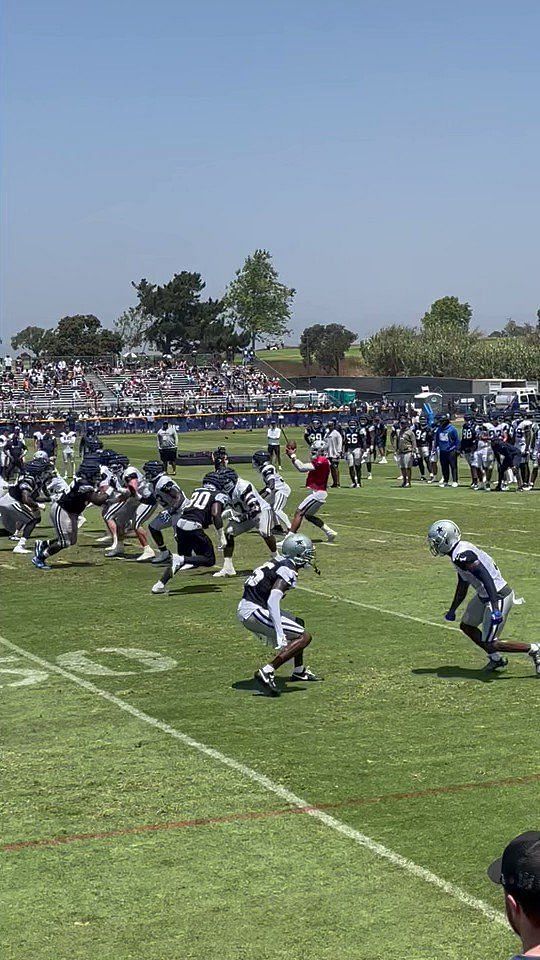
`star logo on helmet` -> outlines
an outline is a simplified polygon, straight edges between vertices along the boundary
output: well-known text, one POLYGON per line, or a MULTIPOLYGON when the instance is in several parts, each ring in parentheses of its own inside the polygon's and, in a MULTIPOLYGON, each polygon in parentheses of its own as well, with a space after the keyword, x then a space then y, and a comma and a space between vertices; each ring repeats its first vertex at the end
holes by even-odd
POLYGON ((436 532, 441 535, 443 535, 445 531, 444 530, 444 529, 440 524, 437 528, 436 532))

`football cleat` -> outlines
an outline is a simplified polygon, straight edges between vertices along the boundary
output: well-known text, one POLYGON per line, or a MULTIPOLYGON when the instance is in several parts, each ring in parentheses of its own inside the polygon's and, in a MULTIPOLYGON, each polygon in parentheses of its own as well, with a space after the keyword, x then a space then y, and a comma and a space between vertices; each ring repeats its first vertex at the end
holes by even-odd
POLYGON ((315 682, 321 681, 323 678, 319 677, 312 672, 309 667, 304 667, 301 672, 294 670, 289 679, 292 681, 315 682))
POLYGON ((337 536, 337 532, 329 528, 328 529, 325 533, 327 538, 327 541, 331 543, 335 540, 337 536))
POLYGON ((153 549, 148 545, 144 547, 144 548, 142 553, 136 558, 136 562, 145 562, 155 557, 155 553, 153 549))
POLYGON ((117 558, 124 557, 124 551, 123 546, 117 545, 116 547, 112 547, 104 551, 107 558, 117 558))
POLYGON ((236 576, 236 571, 233 566, 232 568, 223 568, 212 575, 215 578, 233 577, 236 576))
POLYGON ((28 554, 32 552, 32 551, 26 548, 23 543, 18 543, 14 548, 12 552, 15 554, 28 554))
POLYGON ((44 570, 51 570, 51 567, 47 565, 44 559, 40 556, 34 556, 31 558, 31 562, 36 568, 44 570))
POLYGON ((259 684, 270 696, 275 697, 280 696, 280 693, 276 685, 274 673, 265 673, 262 669, 258 669, 254 674, 254 678, 259 684))
POLYGON ((171 561, 171 554, 169 550, 165 549, 159 551, 151 560, 152 564, 158 564, 171 561))
POLYGON ((168 591, 164 584, 160 580, 152 586, 151 590, 152 594, 167 594, 168 591))
POLYGON ((540 677, 540 648, 538 644, 532 644, 531 649, 528 654, 532 660, 534 665, 536 674, 540 677))
POLYGON ((506 668, 508 664, 508 659, 502 656, 499 660, 494 660, 490 658, 484 668, 483 667, 484 672, 489 673, 506 668))
POLYGON ((185 557, 181 555, 173 553, 171 559, 171 571, 173 576, 180 570, 183 565, 185 561, 185 557))

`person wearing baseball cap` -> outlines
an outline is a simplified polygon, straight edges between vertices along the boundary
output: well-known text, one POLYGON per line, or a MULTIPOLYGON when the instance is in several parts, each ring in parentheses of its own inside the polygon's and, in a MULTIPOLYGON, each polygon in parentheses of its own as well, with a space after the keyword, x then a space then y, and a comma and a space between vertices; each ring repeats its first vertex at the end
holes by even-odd
POLYGON ((495 883, 502 885, 504 890, 506 914, 509 924, 522 941, 523 952, 512 959, 521 960, 525 957, 540 957, 540 832, 530 831, 515 837, 506 847, 501 857, 493 862, 488 869, 488 877, 495 883))

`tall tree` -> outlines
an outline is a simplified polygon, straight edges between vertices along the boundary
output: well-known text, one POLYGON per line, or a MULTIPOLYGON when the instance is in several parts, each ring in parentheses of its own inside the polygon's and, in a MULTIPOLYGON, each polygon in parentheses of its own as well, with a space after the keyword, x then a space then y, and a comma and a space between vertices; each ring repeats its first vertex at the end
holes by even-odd
POLYGON ((412 328, 401 325, 391 325, 380 330, 362 342, 361 346, 363 358, 374 374, 382 376, 407 376, 414 374, 413 365, 416 361, 418 333, 412 328))
POLYGON ((122 340, 118 333, 103 328, 98 318, 93 315, 74 315, 61 318, 55 330, 51 331, 50 336, 47 341, 47 353, 51 355, 65 358, 72 357, 101 357, 106 355, 119 353, 122 348, 122 340))
POLYGON ((124 349, 133 350, 144 345, 147 338, 147 330, 149 322, 140 305, 136 307, 130 307, 121 314, 114 322, 114 331, 121 337, 124 349))
POLYGON ((37 358, 48 351, 47 343, 50 339, 51 331, 37 326, 27 326, 17 334, 11 338, 11 345, 14 350, 24 349, 30 351, 37 358))
POLYGON ((324 325, 318 324, 314 324, 304 329, 301 335, 299 348, 305 367, 309 368, 312 364, 315 358, 317 342, 321 336, 324 329, 324 325))
POLYGON ((421 322, 425 332, 443 331, 468 333, 470 321, 472 317, 472 309, 468 303, 461 303, 456 296, 446 296, 435 301, 424 315, 421 322))
POLYGON ((163 285, 152 284, 145 279, 132 284, 137 292, 141 312, 148 322, 146 330, 146 339, 164 353, 187 350, 195 342, 202 342, 205 330, 209 334, 209 327, 222 314, 223 304, 218 300, 201 301, 201 295, 206 285, 199 273, 183 271, 163 285))
POLYGON ((315 359, 326 372, 339 375, 339 366, 347 351, 356 339, 356 334, 339 324, 329 324, 322 326, 318 334, 314 352, 315 359))
POLYGON ((265 342, 281 338, 288 333, 287 325, 291 315, 292 304, 296 291, 280 282, 278 273, 272 263, 272 257, 267 250, 257 249, 252 255, 247 257, 242 268, 236 272, 235 277, 228 286, 224 298, 224 304, 227 316, 238 325, 241 330, 248 334, 254 350, 257 339, 265 342))

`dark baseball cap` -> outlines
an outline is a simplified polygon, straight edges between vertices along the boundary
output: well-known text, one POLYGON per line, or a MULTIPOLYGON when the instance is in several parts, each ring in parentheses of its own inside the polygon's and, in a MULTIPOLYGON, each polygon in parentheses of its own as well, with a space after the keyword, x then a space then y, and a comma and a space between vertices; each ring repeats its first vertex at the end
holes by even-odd
POLYGON ((488 869, 488 877, 495 883, 500 884, 508 891, 536 892, 540 894, 540 832, 530 831, 522 834, 513 839, 506 847, 501 857, 493 862, 488 869))

